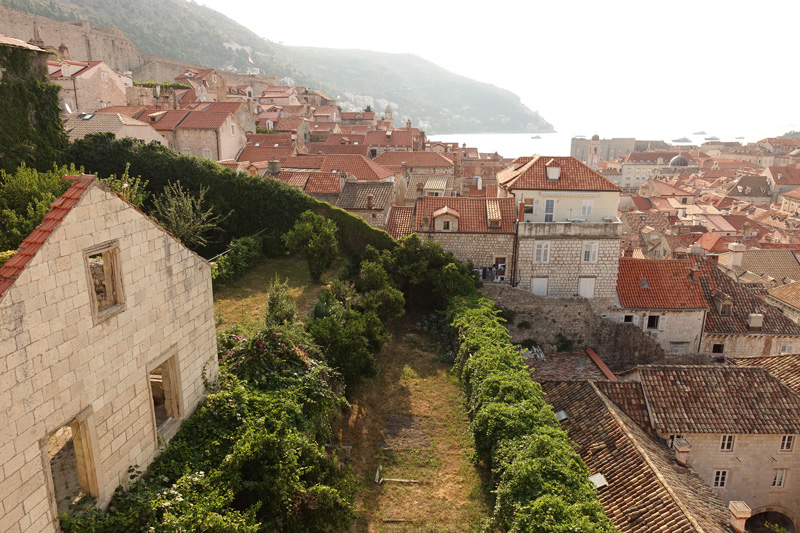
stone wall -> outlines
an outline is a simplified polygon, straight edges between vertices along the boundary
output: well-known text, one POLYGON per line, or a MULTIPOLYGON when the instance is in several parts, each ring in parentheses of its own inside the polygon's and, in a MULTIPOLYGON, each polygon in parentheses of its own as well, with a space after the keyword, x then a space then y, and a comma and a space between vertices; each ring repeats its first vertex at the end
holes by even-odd
POLYGON ((689 353, 699 351, 704 322, 705 310, 668 310, 664 311, 658 310, 650 312, 639 309, 610 309, 607 314, 607 318, 620 322, 624 322, 624 316, 632 317, 632 324, 654 336, 663 349, 667 352, 678 352, 689 353), (652 315, 658 315, 658 327, 652 330, 648 329, 648 317, 652 315))
MULTIPOLYGON (((639 364, 650 364, 663 363, 667 360, 664 352, 657 341, 632 324, 621 323, 595 315, 589 300, 582 298, 545 298, 534 295, 525 290, 504 285, 485 284, 482 292, 495 301, 498 307, 516 312, 513 324, 506 324, 514 342, 518 343, 530 338, 542 346, 559 344, 559 333, 565 338, 574 341, 574 348, 592 347, 613 371, 623 371, 639 364), (530 322, 531 328, 518 328, 518 324, 524 321, 530 322)), ((695 362, 690 355, 670 362, 695 362)))
POLYGON ((180 418, 190 416, 205 393, 202 377, 203 366, 212 379, 216 374, 216 350, 210 266, 101 184, 93 182, 0 300, 0 505, 4 531, 37 533, 57 530, 53 482, 45 444, 50 434, 70 423, 79 430, 74 439, 96 487, 99 505, 107 504, 117 486, 127 479, 127 469, 131 464, 145 468, 159 452, 148 369, 166 358, 174 362, 180 418), (122 301, 98 317, 93 310, 93 283, 87 261, 88 251, 99 245, 116 242, 122 301))
POLYGON ((747 334, 704 334, 700 350, 705 353, 713 353, 713 345, 718 344, 724 345, 724 350, 719 354, 728 357, 739 357, 769 355, 775 355, 780 353, 781 344, 793 347, 788 352, 800 351, 800 335, 765 335, 754 332, 747 334))
POLYGON ((445 251, 452 252, 459 260, 472 262, 475 267, 492 266, 496 257, 506 257, 508 264, 512 261, 514 238, 514 234, 481 234, 446 232, 417 232, 421 240, 436 240, 445 251))

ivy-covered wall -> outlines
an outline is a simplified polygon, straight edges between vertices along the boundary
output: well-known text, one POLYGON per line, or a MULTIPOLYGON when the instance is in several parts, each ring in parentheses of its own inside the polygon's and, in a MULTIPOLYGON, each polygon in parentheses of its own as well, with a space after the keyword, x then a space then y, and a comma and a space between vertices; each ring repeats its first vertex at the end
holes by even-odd
POLYGON ((4 102, 0 109, 0 169, 11 173, 22 163, 39 170, 51 169, 54 162, 61 161, 63 151, 68 143, 61 119, 58 96, 59 87, 49 83, 46 64, 48 55, 10 46, 0 46, 0 102, 4 102))

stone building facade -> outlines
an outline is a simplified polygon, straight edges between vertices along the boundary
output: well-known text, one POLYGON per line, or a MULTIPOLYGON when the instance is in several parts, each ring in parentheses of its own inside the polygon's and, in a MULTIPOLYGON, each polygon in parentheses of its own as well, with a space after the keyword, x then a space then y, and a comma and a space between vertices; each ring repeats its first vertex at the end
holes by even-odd
POLYGON ((173 148, 181 153, 209 159, 216 161, 230 159, 235 159, 247 143, 245 130, 231 113, 225 113, 205 111, 192 111, 174 130, 174 141, 173 148))
POLYGON ((107 505, 116 487, 128 480, 129 465, 147 466, 159 452, 159 437, 169 439, 204 397, 203 372, 212 380, 217 371, 210 265, 92 176, 78 176, 38 227, 0 271, 0 423, 4 435, 0 442, 0 497, 4 532, 57 532, 56 514, 59 506, 83 493, 97 498, 99 506, 107 505))
POLYGON ((103 62, 87 62, 64 61, 48 63, 51 81, 60 87, 59 96, 60 105, 64 114, 71 115, 78 113, 93 113, 104 107, 126 105, 127 101, 126 86, 121 77, 103 62))

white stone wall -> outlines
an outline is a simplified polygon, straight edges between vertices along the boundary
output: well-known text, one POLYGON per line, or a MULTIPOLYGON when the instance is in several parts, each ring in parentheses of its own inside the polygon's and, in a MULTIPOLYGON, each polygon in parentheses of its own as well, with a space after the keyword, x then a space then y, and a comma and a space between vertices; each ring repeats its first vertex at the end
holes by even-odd
MULTIPOLYGON (((779 507, 798 525, 800 514, 800 450, 796 441, 792 452, 780 452, 782 435, 735 434, 733 450, 729 452, 720 451, 722 434, 683 434, 693 446, 688 456, 688 464, 693 467, 708 485, 726 504, 730 501, 745 501, 757 515, 765 507, 779 507), (788 469, 783 488, 771 488, 774 469, 788 469), (725 488, 713 488, 714 475, 716 470, 728 470, 728 476, 725 488)), ((666 438, 670 435, 659 435, 666 438)))
POLYGON ((518 267, 520 286, 530 290, 532 278, 548 277, 548 297, 566 298, 578 295, 579 277, 595 277, 594 298, 613 299, 615 294, 619 259, 619 239, 561 238, 555 236, 551 238, 536 239, 530 238, 520 238, 519 244, 518 267), (593 263, 582 263, 584 242, 598 242, 597 261, 593 263), (549 242, 549 256, 547 262, 534 262, 536 242, 549 242))
POLYGON ((790 352, 800 351, 800 335, 765 335, 755 332, 748 334, 704 334, 701 345, 701 353, 712 353, 713 344, 724 344, 724 350, 722 354, 729 357, 736 357, 766 355, 775 355, 780 353, 781 345, 788 345, 794 347, 790 352))
POLYGON ((699 350, 705 314, 705 310, 652 310, 611 308, 606 317, 612 320, 623 323, 625 316, 632 316, 632 324, 649 333, 654 337, 666 353, 695 353, 699 350), (651 314, 659 316, 657 329, 648 329, 648 318, 651 314))
POLYGON ((796 323, 800 323, 800 310, 790 305, 789 304, 770 295, 767 295, 765 301, 781 310, 784 315, 788 318, 796 323))
POLYGON ((11 533, 56 531, 51 476, 39 442, 88 408, 93 411, 90 446, 93 452, 101 506, 108 503, 116 486, 126 480, 129 465, 147 466, 158 452, 158 447, 147 366, 167 354, 176 354, 181 393, 180 417, 191 415, 205 393, 201 375, 204 364, 209 376, 216 376, 216 350, 210 265, 188 250, 150 220, 98 183, 93 183, 0 300, 0 507, 3 530, 11 533), (125 309, 99 322, 93 317, 90 284, 84 253, 88 248, 117 239, 125 309))
POLYGON ((450 233, 446 232, 423 232, 418 234, 421 239, 436 240, 445 251, 452 252, 457 259, 464 261, 471 261, 475 267, 489 266, 493 265, 495 257, 506 257, 509 265, 512 260, 514 238, 513 234, 450 233))

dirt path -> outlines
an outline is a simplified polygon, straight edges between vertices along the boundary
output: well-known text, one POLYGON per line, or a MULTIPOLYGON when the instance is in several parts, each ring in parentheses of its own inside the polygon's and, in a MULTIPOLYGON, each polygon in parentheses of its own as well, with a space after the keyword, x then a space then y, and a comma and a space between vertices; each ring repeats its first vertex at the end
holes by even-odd
POLYGON ((392 340, 376 359, 378 370, 376 377, 367 380, 354 391, 349 416, 339 425, 340 444, 352 446, 350 460, 361 483, 358 506, 361 517, 352 531, 365 532, 392 531, 477 531, 488 513, 479 476, 469 459, 470 447, 467 432, 468 421, 463 406, 463 397, 457 381, 448 371, 450 365, 438 361, 434 340, 418 328, 414 317, 402 317, 392 327, 392 340), (378 486, 374 481, 377 465, 382 465, 384 478, 419 480, 421 484, 386 482, 378 486))

